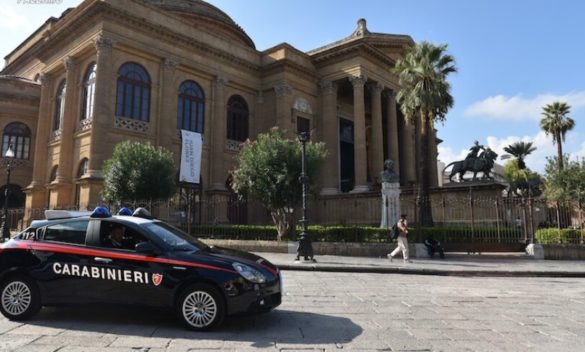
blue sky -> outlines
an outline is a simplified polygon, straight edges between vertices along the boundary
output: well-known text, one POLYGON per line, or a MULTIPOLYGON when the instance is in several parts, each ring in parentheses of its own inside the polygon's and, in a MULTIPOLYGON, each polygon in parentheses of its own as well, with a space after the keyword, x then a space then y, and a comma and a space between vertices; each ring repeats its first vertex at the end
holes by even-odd
MULTIPOLYGON (((345 37, 353 31, 359 18, 366 18, 369 31, 411 35, 414 40, 448 44, 449 53, 456 58, 459 71, 451 77, 455 107, 449 112, 446 124, 438 126, 439 137, 445 141, 440 145, 440 160, 447 162, 462 158, 476 139, 503 155, 502 148, 515 141, 533 141, 539 149, 526 160, 529 167, 538 171, 543 171, 546 156, 554 155, 556 150, 551 139, 538 130, 541 107, 555 100, 567 101, 572 107, 572 117, 576 122, 576 128, 568 133, 564 149, 574 157, 585 156, 585 70, 582 63, 585 56, 585 29, 580 23, 585 13, 585 2, 570 0, 545 1, 541 0, 518 0, 512 1, 490 0, 473 1, 453 0, 434 1, 346 0, 208 0, 233 18, 255 42, 257 49, 263 50, 285 41, 304 52, 345 37)), ((0 55, 5 56, 50 16, 57 16, 68 7, 76 6, 80 0, 64 0, 58 4, 23 4, 16 0, 1 0, 0 5, 0 55)))

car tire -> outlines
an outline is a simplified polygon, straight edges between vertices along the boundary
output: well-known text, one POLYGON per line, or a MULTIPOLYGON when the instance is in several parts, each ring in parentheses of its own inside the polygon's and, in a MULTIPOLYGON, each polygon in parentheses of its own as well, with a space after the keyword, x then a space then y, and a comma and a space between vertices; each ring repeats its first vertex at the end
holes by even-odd
POLYGON ((38 287, 34 281, 24 276, 13 276, 4 280, 0 285, 0 311, 7 319, 18 321, 28 319, 38 313, 41 308, 41 302, 38 287))
POLYGON ((222 322, 225 316, 226 309, 223 297, 215 287, 208 284, 199 283, 191 285, 184 289, 177 300, 176 309, 178 316, 189 329, 197 331, 207 331, 218 327, 222 322))

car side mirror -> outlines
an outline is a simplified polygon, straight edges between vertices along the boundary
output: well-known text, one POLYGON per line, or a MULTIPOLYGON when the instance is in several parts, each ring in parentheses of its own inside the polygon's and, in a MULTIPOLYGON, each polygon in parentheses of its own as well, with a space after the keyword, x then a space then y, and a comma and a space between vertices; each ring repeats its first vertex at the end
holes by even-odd
POLYGON ((159 254, 159 250, 151 243, 147 242, 139 242, 135 247, 136 252, 142 254, 149 256, 155 256, 159 254))

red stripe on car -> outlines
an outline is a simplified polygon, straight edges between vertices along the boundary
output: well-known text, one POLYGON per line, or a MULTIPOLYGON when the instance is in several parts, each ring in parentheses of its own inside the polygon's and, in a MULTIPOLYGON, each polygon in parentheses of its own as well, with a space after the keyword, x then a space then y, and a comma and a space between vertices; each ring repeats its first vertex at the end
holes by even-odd
POLYGON ((72 246, 47 243, 21 241, 17 241, 15 248, 51 252, 80 255, 85 256, 103 257, 107 258, 116 259, 129 260, 158 263, 162 264, 177 265, 199 268, 211 270, 223 271, 231 273, 237 273, 236 271, 219 267, 203 264, 194 263, 186 261, 152 257, 126 253, 121 253, 89 248, 81 248, 72 246))

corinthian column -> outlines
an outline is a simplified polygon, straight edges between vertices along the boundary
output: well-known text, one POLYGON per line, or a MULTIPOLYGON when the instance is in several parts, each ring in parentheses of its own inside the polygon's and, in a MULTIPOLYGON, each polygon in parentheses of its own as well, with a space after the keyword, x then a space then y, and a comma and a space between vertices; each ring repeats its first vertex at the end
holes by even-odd
POLYGON ((387 123, 387 133, 388 141, 387 145, 389 158, 394 161, 394 171, 400 175, 399 145, 398 132, 398 126, 396 106, 396 95, 394 91, 390 91, 384 94, 387 101, 387 114, 388 118, 387 123))
POLYGON ((369 190, 367 183, 367 159, 366 140, 365 117, 364 90, 364 86, 367 80, 366 75, 360 75, 349 78, 353 86, 354 122, 354 161, 355 183, 354 188, 351 192, 355 193, 364 192, 369 190))
POLYGON ((162 78, 160 88, 161 95, 160 112, 158 118, 157 139, 157 144, 164 147, 169 150, 172 150, 172 140, 176 137, 177 123, 177 95, 178 87, 173 87, 174 79, 174 75, 178 62, 171 58, 164 58, 161 63, 160 69, 162 78))
MULTIPOLYGON (((116 76, 114 70, 112 56, 113 47, 115 42, 106 36, 101 35, 93 41, 96 51, 96 74, 95 95, 94 116, 92 122, 91 132, 90 153, 88 172, 90 176, 98 179, 103 177, 102 168, 104 160, 110 155, 106 153, 110 150, 104 146, 109 142, 103 140, 107 137, 108 132, 113 126, 116 100, 115 96, 116 92, 116 76)), ((90 199, 90 203, 97 203, 99 199, 90 199)), ((96 196, 96 192, 91 192, 96 196)))
POLYGON ((69 57, 63 62, 66 69, 66 83, 65 102, 63 114, 63 120, 61 124, 61 136, 59 154, 59 171, 56 179, 57 183, 57 205, 62 206, 67 206, 72 202, 71 195, 71 184, 73 169, 72 161, 73 135, 76 121, 78 120, 78 109, 77 98, 79 89, 76 78, 78 65, 73 58, 69 57))
POLYGON ((276 124, 281 130, 286 131, 285 136, 289 138, 294 138, 296 131, 294 127, 291 122, 292 96, 293 88, 287 82, 283 82, 273 87, 275 91, 276 97, 276 124))
MULTIPOLYGON (((43 185, 47 182, 47 148, 50 130, 50 125, 52 113, 50 106, 50 100, 51 80, 46 74, 42 74, 39 80, 41 84, 41 91, 39 107, 39 112, 34 143, 34 152, 33 175, 31 184, 27 187, 26 208, 28 209, 43 208, 46 204, 46 190, 43 185)), ((27 222, 37 214, 27 213, 24 220, 27 222)))
POLYGON ((384 152, 382 122, 382 116, 381 93, 384 86, 379 83, 375 83, 368 86, 370 90, 371 94, 372 119, 371 134, 371 167, 370 174, 373 180, 384 168, 384 152))
POLYGON ((225 186, 225 180, 227 176, 224 170, 224 155, 225 143, 227 136, 226 125, 227 115, 225 93, 225 85, 229 82, 225 77, 217 76, 213 83, 213 110, 211 138, 211 157, 208 164, 211 168, 211 190, 219 190, 223 191, 227 190, 225 186))
POLYGON ((337 112, 337 85, 329 81, 324 81, 320 83, 321 93, 321 98, 323 115, 322 120, 322 137, 328 152, 327 157, 321 171, 321 183, 323 188, 320 193, 323 195, 338 193, 339 170, 339 166, 338 162, 339 158, 339 132, 337 112))

